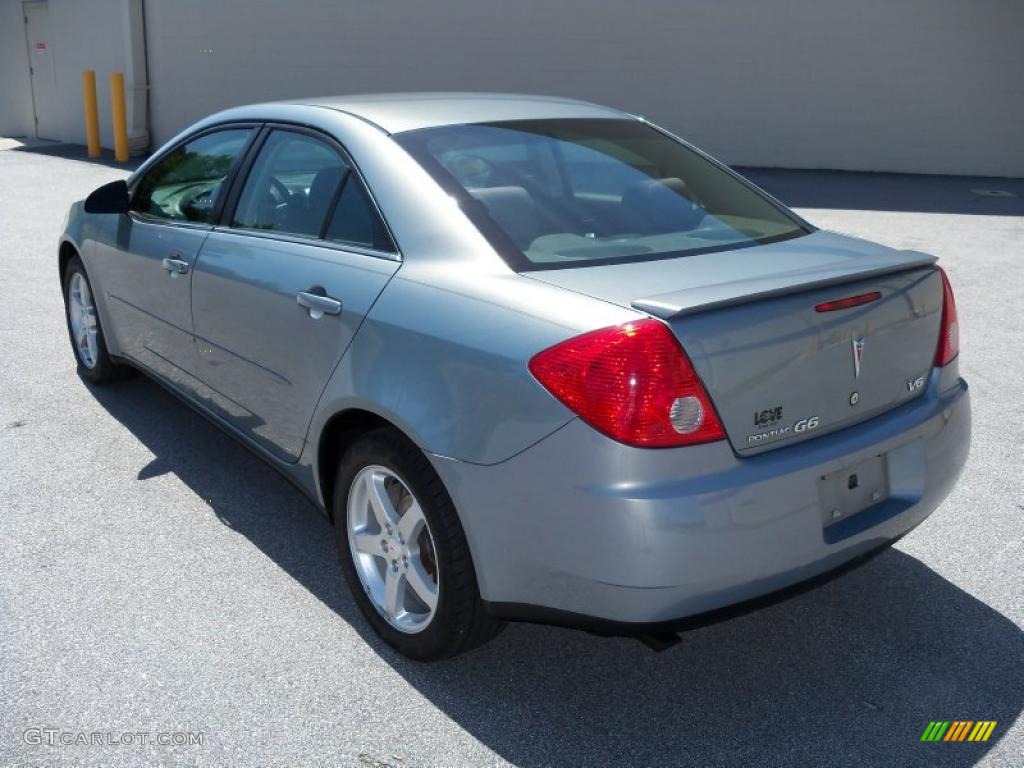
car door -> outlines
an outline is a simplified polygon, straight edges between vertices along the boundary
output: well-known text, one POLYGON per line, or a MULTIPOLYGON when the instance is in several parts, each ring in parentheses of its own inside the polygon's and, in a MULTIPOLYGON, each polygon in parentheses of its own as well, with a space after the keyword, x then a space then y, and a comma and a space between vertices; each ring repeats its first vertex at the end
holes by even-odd
POLYGON ((198 360, 193 337, 191 306, 192 270, 203 242, 212 230, 215 216, 225 197, 225 184, 249 141, 256 136, 256 126, 233 126, 210 130, 177 145, 132 184, 130 213, 120 216, 113 242, 97 243, 95 253, 120 350, 181 387, 193 391, 198 360))
POLYGON ((315 406, 337 364, 368 311, 400 263, 393 241, 361 178, 338 143, 312 130, 269 125, 262 133, 233 188, 223 221, 204 242, 193 274, 192 308, 202 381, 214 391, 213 404, 217 414, 279 458, 291 462, 299 457, 315 406))

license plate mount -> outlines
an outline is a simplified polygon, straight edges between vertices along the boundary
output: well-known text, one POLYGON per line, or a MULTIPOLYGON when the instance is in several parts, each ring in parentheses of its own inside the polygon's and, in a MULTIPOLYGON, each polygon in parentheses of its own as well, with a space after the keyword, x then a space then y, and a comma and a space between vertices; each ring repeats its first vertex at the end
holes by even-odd
POLYGON ((874 457, 821 477, 818 481, 818 487, 823 527, 827 527, 886 501, 890 495, 890 486, 888 464, 885 454, 874 457))

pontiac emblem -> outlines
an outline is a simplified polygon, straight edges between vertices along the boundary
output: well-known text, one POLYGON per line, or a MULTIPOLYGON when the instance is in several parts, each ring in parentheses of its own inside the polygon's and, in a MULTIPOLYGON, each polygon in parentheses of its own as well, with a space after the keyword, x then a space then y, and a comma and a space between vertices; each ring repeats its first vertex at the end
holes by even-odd
POLYGON ((861 363, 865 340, 862 336, 861 338, 852 339, 855 378, 859 378, 861 370, 861 363))

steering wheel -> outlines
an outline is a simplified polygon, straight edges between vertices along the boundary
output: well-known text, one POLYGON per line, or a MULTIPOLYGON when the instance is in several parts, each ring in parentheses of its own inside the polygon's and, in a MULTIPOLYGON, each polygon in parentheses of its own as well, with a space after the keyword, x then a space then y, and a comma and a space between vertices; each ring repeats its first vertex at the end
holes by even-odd
POLYGON ((204 221, 213 209, 213 205, 220 191, 221 182, 217 182, 210 186, 202 186, 198 189, 189 193, 187 197, 179 199, 176 212, 182 217, 190 221, 204 221))
POLYGON ((282 182, 273 175, 268 178, 269 185, 264 194, 259 206, 259 221, 261 226, 268 226, 272 227, 281 223, 292 200, 293 196, 282 182))
POLYGON ((268 192, 268 196, 272 198, 277 205, 286 204, 291 200, 292 195, 284 184, 274 176, 270 176, 269 180, 271 188, 268 192), (277 192, 277 197, 274 198, 273 192, 277 192))

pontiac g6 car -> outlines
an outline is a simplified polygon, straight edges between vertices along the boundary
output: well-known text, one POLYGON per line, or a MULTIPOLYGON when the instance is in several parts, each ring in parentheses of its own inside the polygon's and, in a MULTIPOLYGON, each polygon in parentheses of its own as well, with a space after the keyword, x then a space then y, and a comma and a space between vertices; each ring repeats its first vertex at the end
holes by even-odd
POLYGON ((333 521, 347 584, 370 625, 393 647, 418 660, 451 656, 487 641, 510 619, 545 622, 667 643, 679 629, 763 603, 877 551, 921 523, 948 494, 969 452, 970 412, 967 384, 959 377, 957 312, 949 282, 932 257, 817 229, 726 167, 644 119, 588 103, 555 98, 476 94, 412 94, 300 100, 231 109, 206 118, 175 137, 126 180, 108 184, 73 206, 58 251, 70 336, 82 377, 97 385, 118 378, 127 366, 142 370, 243 442, 302 489, 333 521))

